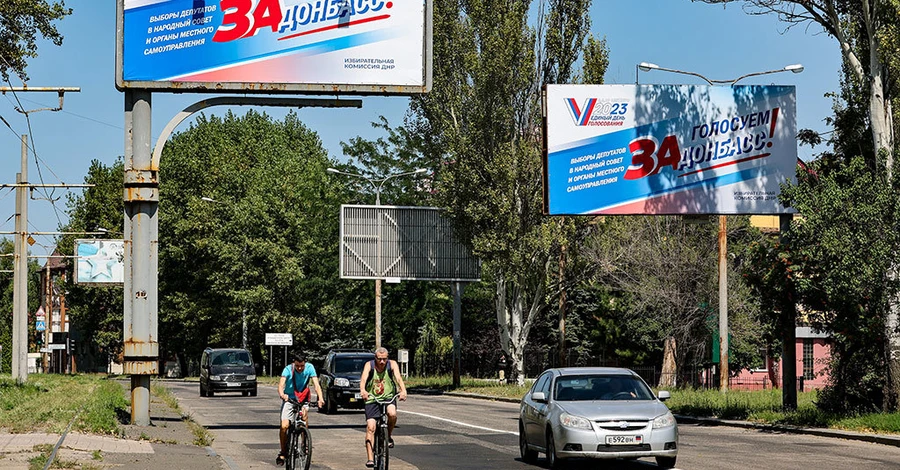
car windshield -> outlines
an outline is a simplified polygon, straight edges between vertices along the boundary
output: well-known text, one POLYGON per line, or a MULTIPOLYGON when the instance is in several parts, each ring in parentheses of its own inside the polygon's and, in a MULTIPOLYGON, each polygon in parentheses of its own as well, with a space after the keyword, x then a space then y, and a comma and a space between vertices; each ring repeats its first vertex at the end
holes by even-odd
POLYGON ((358 375, 362 373, 365 363, 372 359, 370 358, 361 357, 359 358, 338 358, 335 363, 335 374, 354 374, 358 375))
POLYGON ((580 375, 578 376, 561 376, 556 380, 555 391, 555 400, 560 401, 584 401, 607 400, 654 400, 653 392, 638 378, 630 375, 580 375))
POLYGON ((215 356, 212 361, 212 365, 217 366, 250 366, 251 364, 249 353, 245 351, 230 351, 220 353, 215 356))

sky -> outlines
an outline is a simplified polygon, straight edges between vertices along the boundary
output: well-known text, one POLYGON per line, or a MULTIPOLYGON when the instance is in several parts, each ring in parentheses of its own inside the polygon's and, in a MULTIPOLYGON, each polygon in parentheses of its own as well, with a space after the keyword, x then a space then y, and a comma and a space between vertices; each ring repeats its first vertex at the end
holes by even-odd
MULTIPOLYGON (((797 128, 828 132, 824 119, 831 114, 832 102, 825 94, 838 91, 841 60, 838 44, 815 25, 789 29, 775 17, 747 15, 738 1, 725 7, 684 0, 594 0, 591 10, 592 35, 606 38, 610 51, 610 64, 604 81, 608 84, 634 84, 638 62, 652 62, 662 67, 698 73, 712 80, 732 80, 749 73, 782 69, 786 65, 801 63, 806 70, 798 74, 786 72, 748 78, 738 84, 772 84, 797 86, 797 128)), ((56 24, 65 39, 60 48, 44 40, 38 44, 38 57, 28 62, 28 87, 80 87, 80 93, 66 93, 63 111, 29 113, 29 120, 15 110, 17 99, 28 109, 58 106, 56 93, 7 93, 0 97, 0 115, 10 126, 0 126, 0 183, 13 184, 21 166, 21 134, 29 134, 36 154, 29 154, 29 182, 52 184, 82 182, 93 159, 110 165, 124 153, 124 94, 115 89, 116 0, 64 0, 74 13, 56 24)), ((298 116, 319 135, 333 159, 345 160, 340 143, 356 136, 372 139, 383 135, 370 125, 382 114, 393 125, 400 125, 408 106, 408 97, 364 97, 362 109, 298 109, 298 116)), ((38 195, 29 202, 29 231, 57 231, 60 222, 65 223, 66 192, 58 189, 49 194, 53 203, 38 195)), ((160 93, 153 93, 152 142, 156 140, 166 123, 183 109, 198 101, 218 95, 160 93)), ((640 84, 705 84, 702 80, 691 76, 655 70, 639 73, 640 84)), ((14 231, 14 196, 10 189, 0 189, 0 232, 14 231)), ((48 255, 54 245, 53 236, 35 235, 37 243, 31 247, 32 255, 48 255)), ((797 154, 806 161, 822 149, 800 147, 797 154)), ((268 107, 261 110, 280 118, 288 110, 268 107)), ((206 114, 222 115, 228 108, 207 108, 206 114)), ((22 81, 12 77, 11 86, 22 86, 22 81)), ((190 119, 175 130, 187 130, 190 119)), ((243 107, 234 110, 241 114, 249 108, 243 107)))

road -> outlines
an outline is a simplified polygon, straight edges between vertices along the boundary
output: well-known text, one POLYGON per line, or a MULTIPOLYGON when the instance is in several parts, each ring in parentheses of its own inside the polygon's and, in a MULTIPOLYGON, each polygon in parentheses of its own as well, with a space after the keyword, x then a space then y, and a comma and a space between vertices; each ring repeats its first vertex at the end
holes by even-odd
MULTIPOLYGON (((398 427, 394 435, 396 446, 391 453, 391 470, 544 469, 546 465, 542 458, 535 466, 519 461, 517 430, 517 404, 456 397, 411 395, 400 407, 398 427)), ((756 470, 826 468, 830 470, 847 469, 900 469, 900 448, 848 440, 730 428, 681 424, 678 469, 756 470)), ((185 411, 214 434, 213 448, 236 468, 245 469, 273 468, 277 452, 279 399, 274 387, 260 385, 258 397, 244 397, 234 394, 218 395, 213 398, 200 398, 197 383, 166 382, 185 411)), ((333 416, 311 411, 310 424, 313 441, 313 469, 325 470, 365 469, 364 419, 361 411, 341 410, 333 416)), ((651 459, 628 462, 614 462, 602 468, 629 470, 657 468, 651 459)), ((576 469, 598 468, 589 462, 581 462, 571 466, 576 469)))

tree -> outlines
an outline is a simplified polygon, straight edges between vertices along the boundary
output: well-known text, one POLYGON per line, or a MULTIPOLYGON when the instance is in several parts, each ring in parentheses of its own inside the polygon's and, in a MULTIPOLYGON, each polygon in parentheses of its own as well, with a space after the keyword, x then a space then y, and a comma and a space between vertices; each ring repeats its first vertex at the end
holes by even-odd
MULTIPOLYGON (((69 263, 66 290, 68 314, 73 330, 81 333, 83 339, 89 346, 83 350, 99 352, 103 356, 116 356, 122 351, 123 331, 123 295, 121 287, 101 287, 74 283, 75 263, 69 263)), ((123 179, 124 163, 119 159, 109 167, 97 160, 93 160, 83 183, 95 186, 86 188, 81 195, 69 194, 67 204, 69 223, 61 230, 67 232, 94 232, 101 228, 107 230, 113 239, 122 234, 124 203, 122 197, 124 185, 123 179)), ((70 256, 74 254, 74 240, 83 236, 69 235, 61 236, 57 242, 57 249, 61 254, 70 256)))
MULTIPOLYGON (((711 330, 707 323, 718 296, 716 229, 712 224, 685 223, 680 216, 648 216, 644 217, 606 217, 601 230, 587 242, 586 254, 596 266, 597 276, 594 282, 609 286, 626 305, 615 310, 616 317, 633 339, 649 351, 655 351, 665 364, 674 364, 672 375, 660 379, 671 381, 660 385, 673 386, 675 377, 687 378, 680 372, 683 365, 705 363, 711 330), (670 345, 669 354, 663 354, 666 342, 670 345)), ((737 346, 746 346, 758 336, 758 328, 752 318, 756 313, 756 308, 735 270, 729 269, 729 325, 737 346)), ((734 217, 729 221, 730 237, 734 242, 732 251, 751 235, 747 231, 747 218, 734 217)), ((759 350, 757 345, 743 348, 759 350)))
MULTIPOLYGON (((900 42, 900 3, 896 0, 743 0, 753 14, 775 13, 790 26, 810 23, 818 25, 829 35, 835 38, 840 48, 851 87, 857 86, 866 91, 866 115, 873 151, 867 171, 884 171, 889 185, 894 183, 894 163, 897 150, 896 134, 900 125, 895 121, 892 110, 899 93, 897 47, 900 42)), ((884 356, 890 358, 886 364, 884 404, 886 410, 900 409, 900 300, 894 299, 884 321, 884 356)), ((900 269, 893 265, 884 273, 893 280, 897 279, 900 269)), ((698 0, 706 3, 725 4, 736 0, 698 0)), ((841 157, 850 158, 858 154, 852 153, 841 157)))
POLYGON ((161 349, 185 353, 190 358, 197 358, 206 346, 234 347, 241 344, 242 316, 247 318, 250 347, 258 359, 267 354, 262 339, 266 332, 291 332, 295 347, 317 357, 335 337, 360 345, 365 334, 365 312, 360 288, 338 279, 339 204, 348 199, 344 184, 325 172, 332 164, 317 135, 301 122, 293 111, 280 121, 252 110, 242 117, 229 112, 224 117, 202 116, 187 130, 174 135, 164 149, 160 171, 160 327, 161 349), (203 196, 219 202, 206 202, 203 196))
POLYGON ((50 2, 46 0, 4 0, 0 5, 0 74, 4 81, 8 81, 10 72, 22 78, 23 81, 27 80, 26 68, 28 59, 37 57, 37 44, 38 34, 58 46, 62 45, 63 37, 52 22, 59 20, 72 13, 72 9, 65 7, 64 0, 50 2))
POLYGON ((542 84, 570 82, 589 24, 588 1, 551 0, 540 3, 537 27, 529 27, 529 2, 507 0, 435 1, 434 67, 435 85, 431 93, 412 99, 409 127, 422 137, 423 154, 434 165, 440 202, 455 220, 459 236, 473 248, 495 281, 495 303, 502 348, 510 358, 516 379, 523 384, 523 353, 533 322, 547 305, 552 250, 560 246, 563 234, 558 223, 541 217, 540 92, 542 84))

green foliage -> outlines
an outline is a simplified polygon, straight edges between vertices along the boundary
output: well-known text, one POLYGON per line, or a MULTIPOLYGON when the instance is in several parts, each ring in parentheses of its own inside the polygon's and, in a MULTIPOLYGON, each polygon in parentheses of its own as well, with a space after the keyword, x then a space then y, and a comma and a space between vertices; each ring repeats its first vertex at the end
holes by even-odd
MULTIPOLYGON (((12 361, 12 326, 14 281, 12 272, 13 266, 14 241, 4 238, 0 242, 0 269, 10 271, 0 274, 0 318, 4 319, 0 324, 0 345, 2 349, 0 353, 0 366, 3 372, 10 372, 12 361)), ((40 268, 35 260, 28 260, 28 287, 28 323, 27 344, 30 352, 35 352, 37 348, 35 344, 36 333, 35 328, 35 313, 41 304, 40 291, 40 268)))
MULTIPOLYGON (((645 361, 662 362, 663 341, 669 336, 676 339, 676 363, 678 367, 699 366, 710 362, 709 351, 710 337, 718 331, 717 223, 687 223, 679 216, 649 216, 645 217, 605 217, 597 232, 588 239, 584 254, 597 269, 588 292, 599 297, 588 310, 596 319, 597 340, 616 345, 615 357, 639 364, 645 361)), ((735 361, 729 368, 735 371, 757 361, 761 345, 758 304, 734 268, 729 262, 728 285, 729 330, 734 338, 735 361)), ((743 245, 760 234, 749 229, 747 217, 729 217, 728 222, 729 252, 740 252, 743 245)))
POLYGON ((22 78, 23 81, 27 80, 26 69, 28 59, 37 57, 37 43, 39 39, 38 35, 58 46, 62 44, 63 37, 52 22, 59 20, 72 13, 72 9, 65 7, 64 0, 55 1, 41 0, 4 0, 0 5, 0 64, 0 77, 7 82, 10 72, 22 78))
MULTIPOLYGON (((92 367, 105 371, 107 356, 116 356, 122 351, 123 331, 123 295, 121 287, 99 287, 74 283, 74 263, 69 263, 65 285, 58 286, 59 290, 66 291, 67 314, 73 330, 80 333, 85 346, 79 360, 82 370, 92 367), (100 353, 98 357, 94 357, 94 352, 100 353)), ((83 183, 95 186, 86 188, 81 195, 70 193, 67 202, 69 221, 63 231, 74 232, 95 232, 103 228, 109 232, 104 238, 122 238, 124 205, 122 196, 124 185, 123 181, 124 165, 121 159, 117 159, 112 165, 108 166, 97 160, 93 160, 83 183)), ((85 238, 85 235, 64 235, 57 241, 57 250, 60 254, 70 256, 74 254, 74 242, 76 238, 85 238)))
POLYGON ((257 361, 268 353, 262 347, 265 332, 289 332, 294 335, 295 347, 315 355, 324 353, 325 341, 336 337, 350 344, 360 344, 365 331, 359 321, 364 319, 359 285, 351 285, 338 279, 338 236, 339 204, 347 199, 343 185, 324 171, 332 165, 317 135, 300 122, 295 113, 289 113, 283 121, 278 121, 252 110, 242 117, 228 112, 224 118, 201 116, 189 129, 174 136, 166 146, 161 163, 160 242, 160 334, 167 350, 182 352, 194 360, 206 346, 233 347, 241 344, 241 320, 244 310, 248 320, 250 345, 255 345, 257 361), (203 196, 218 202, 203 201, 203 196))
POLYGON ((897 293, 897 281, 887 275, 892 268, 900 243, 898 228, 898 193, 881 173, 868 168, 863 158, 857 156, 844 166, 828 171, 822 170, 818 164, 811 165, 809 173, 800 173, 797 185, 785 187, 782 193, 785 204, 798 209, 805 217, 794 222, 789 233, 789 244, 771 263, 769 277, 776 285, 779 279, 792 280, 799 302, 808 307, 809 322, 818 329, 829 332, 835 340, 831 373, 832 382, 823 394, 821 404, 826 410, 862 412, 879 409, 882 403, 884 382, 884 327, 891 300, 897 293))
POLYGON ((587 13, 590 1, 539 1, 538 27, 529 26, 529 2, 510 2, 503 0, 435 1, 434 75, 436 84, 430 94, 413 98, 407 127, 422 137, 421 152, 434 165, 438 204, 447 208, 459 235, 485 263, 485 269, 496 281, 497 311, 502 348, 510 353, 514 371, 519 369, 532 322, 546 308, 551 254, 563 244, 563 225, 542 216, 540 123, 540 89, 543 84, 571 82, 590 22, 587 13))

